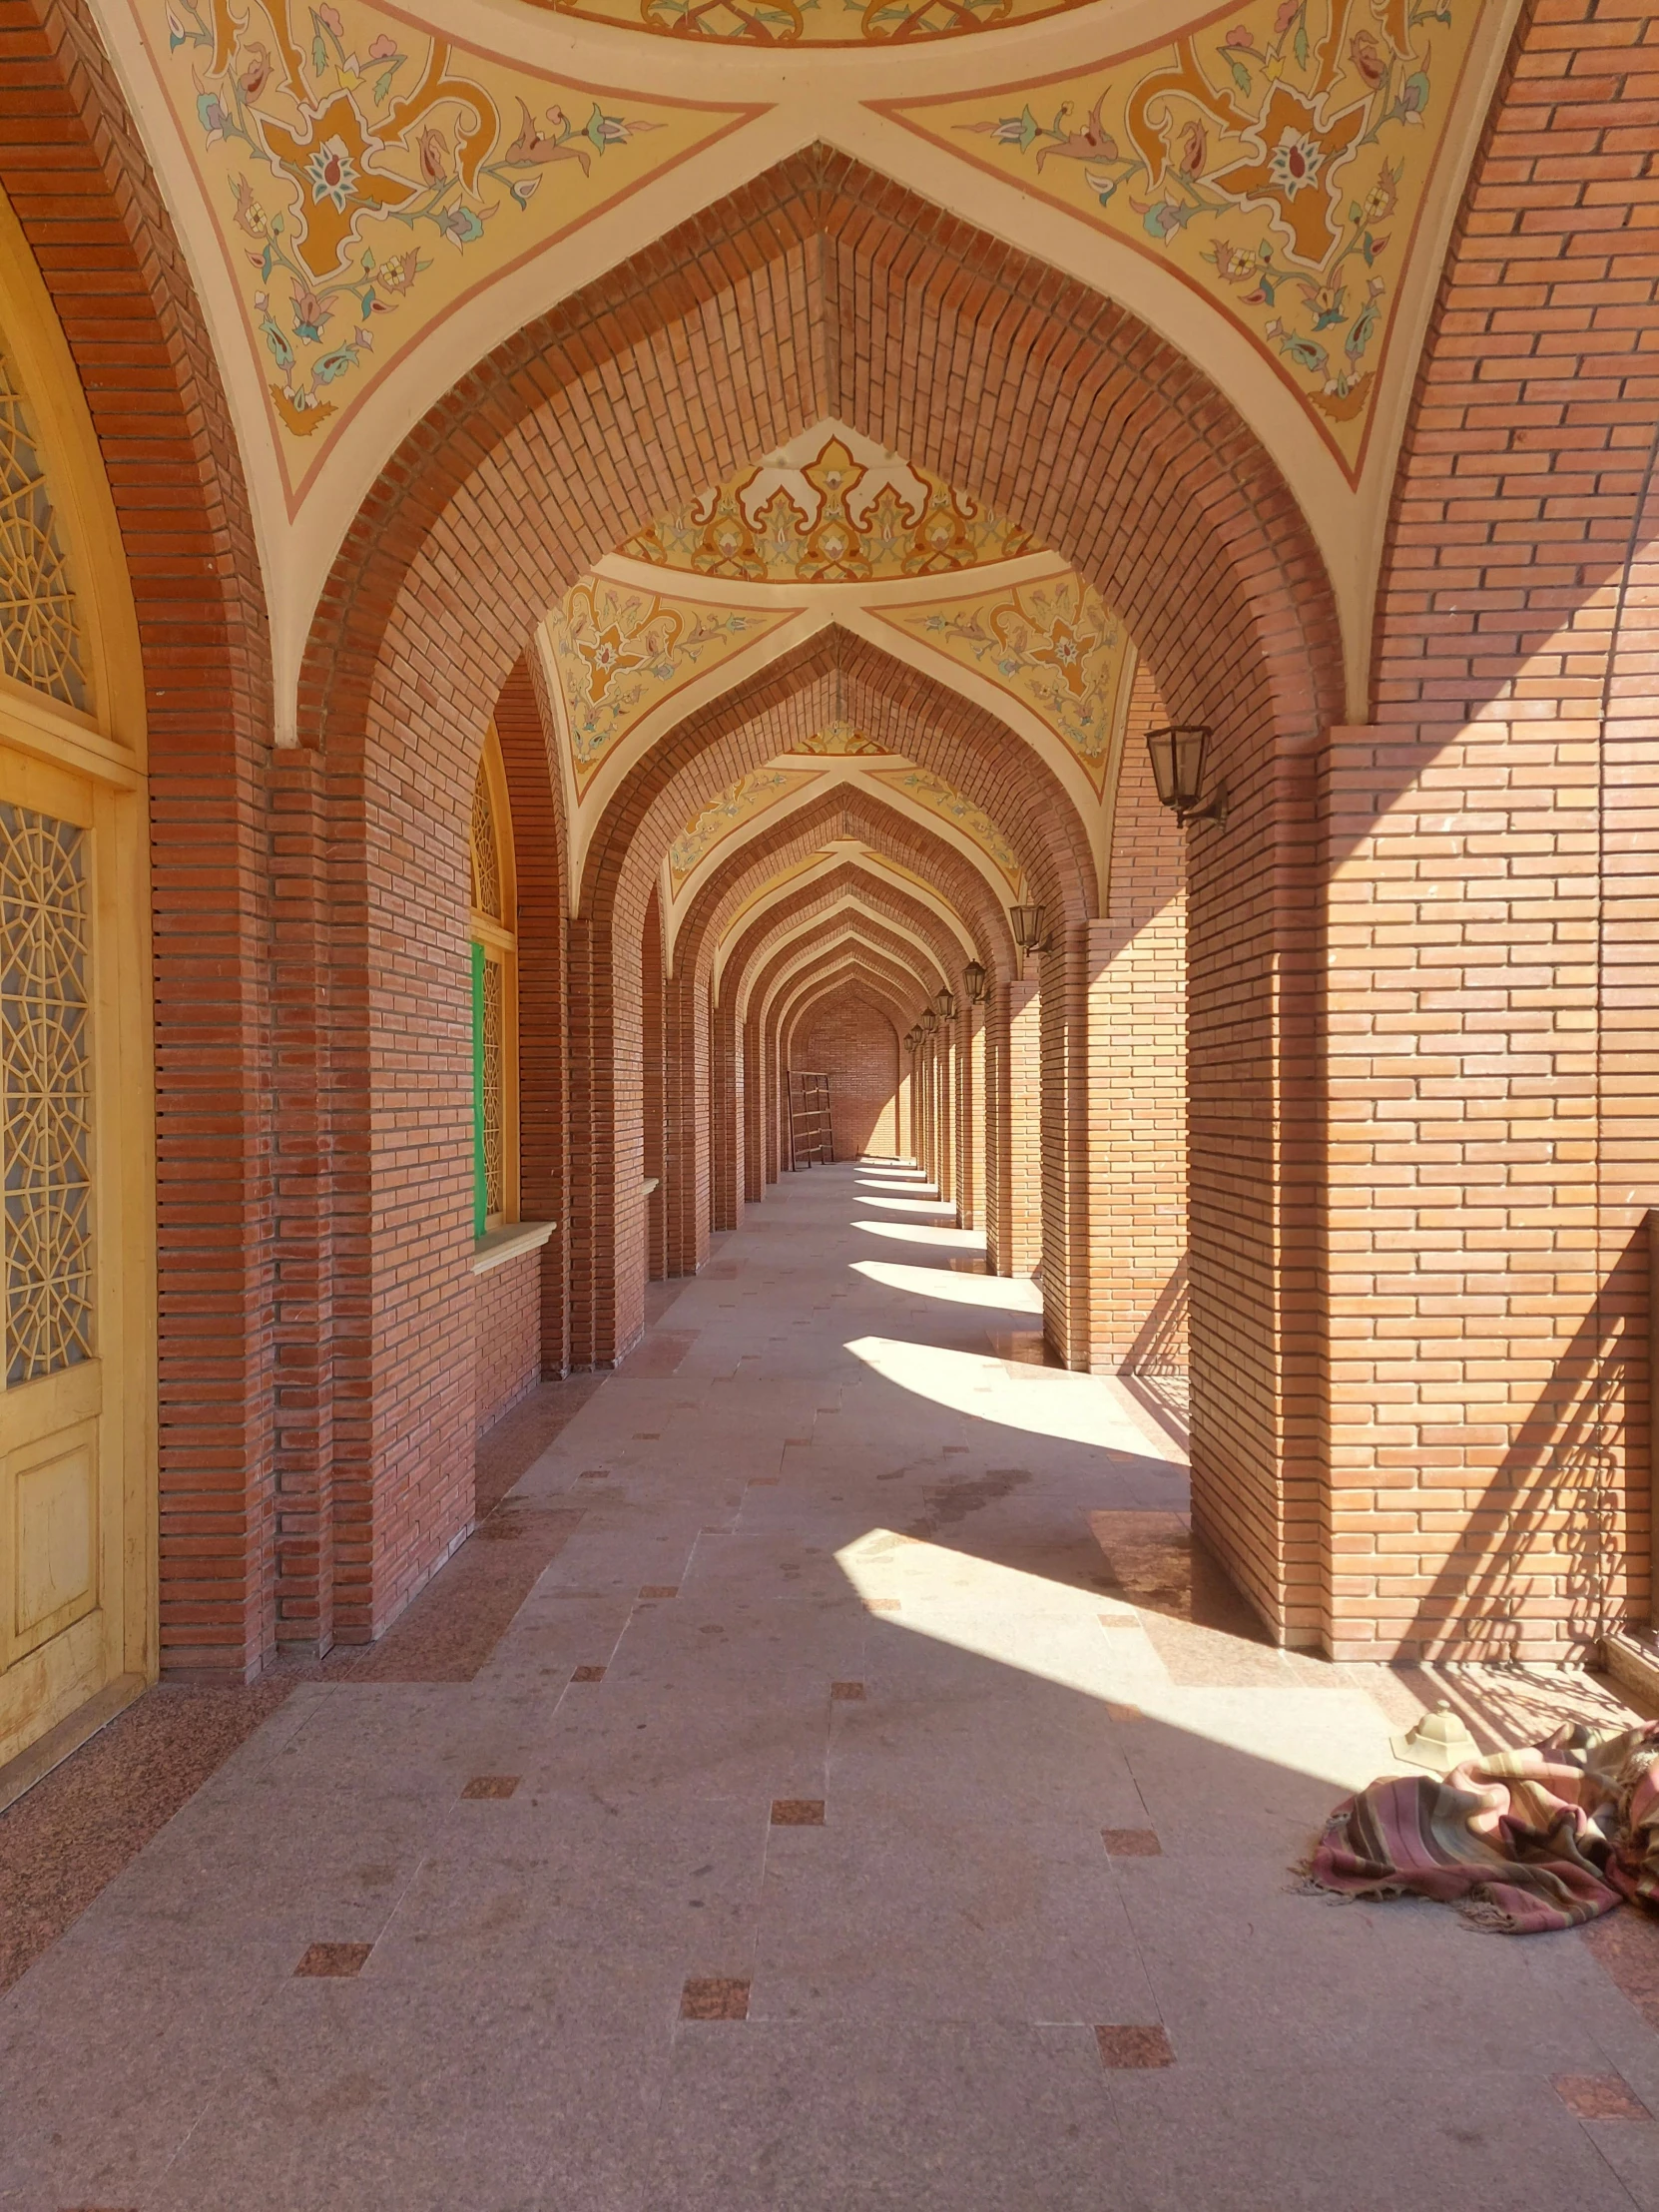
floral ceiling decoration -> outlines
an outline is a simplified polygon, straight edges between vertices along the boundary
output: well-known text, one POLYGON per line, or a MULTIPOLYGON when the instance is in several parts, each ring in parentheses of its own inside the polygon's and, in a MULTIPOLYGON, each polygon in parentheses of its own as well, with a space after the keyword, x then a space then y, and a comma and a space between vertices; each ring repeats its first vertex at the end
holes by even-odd
POLYGON ((1476 0, 1248 0, 1217 12, 1174 39, 1104 58, 1090 67, 981 93, 873 104, 891 119, 1160 261, 1237 321, 1295 391, 1353 479, 1359 475, 1395 297, 1479 14, 1476 0))
POLYGON ((231 0, 149 0, 146 38, 166 41, 165 81, 242 300, 250 339, 259 353, 291 498, 378 375, 483 285, 748 120, 757 109, 646 97, 527 72, 478 47, 430 35, 393 10, 350 1, 249 0, 234 14, 231 0))
POLYGON ((691 821, 669 849, 668 868, 673 891, 677 894, 714 846, 756 816, 781 803, 793 793, 816 780, 813 771, 792 771, 769 767, 751 772, 723 791, 691 821))
POLYGON ((790 749, 792 754, 844 757, 851 756, 883 756, 888 750, 857 730, 848 722, 838 720, 828 725, 825 729, 795 743, 790 749))
POLYGON ((1097 794, 1103 794, 1130 656, 1124 625, 1104 607, 1096 591, 1070 570, 973 597, 879 609, 880 619, 970 668, 1038 714, 1083 765, 1097 794))
POLYGON ((868 771, 872 783, 888 786, 927 811, 952 824, 983 851, 1009 885, 1010 896, 1017 897, 1023 883, 1023 869, 1007 838, 992 820, 969 799, 932 773, 907 765, 901 768, 868 771))
POLYGON ((561 693, 578 796, 583 795, 609 753, 628 730, 695 679, 749 647, 790 619, 793 608, 712 606, 639 589, 598 575, 581 579, 549 613, 545 625, 561 693))
POLYGON ((851 583, 943 575, 1030 553, 1037 548, 1022 530, 844 425, 823 422, 759 464, 708 490, 682 512, 660 519, 619 548, 624 556, 660 567, 755 583, 851 583))
POLYGON ((1027 22, 1082 4, 1082 0, 532 0, 557 12, 686 41, 723 43, 762 47, 916 43, 1027 22))

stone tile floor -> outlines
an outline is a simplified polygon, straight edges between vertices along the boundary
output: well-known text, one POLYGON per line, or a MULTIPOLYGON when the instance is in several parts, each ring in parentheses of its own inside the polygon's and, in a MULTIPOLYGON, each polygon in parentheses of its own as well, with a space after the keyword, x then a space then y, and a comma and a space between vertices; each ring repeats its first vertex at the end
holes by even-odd
POLYGON ((1338 1796, 1393 1765, 1388 1736, 1448 1693, 1484 1742, 1533 1736, 1566 1714, 1624 1711, 1595 1678, 1338 1668, 1273 1650, 1188 1541, 1173 1400, 1043 1365, 1030 1285, 995 1281, 910 1170, 869 1162, 791 1178, 657 1314, 642 1351, 611 1379, 516 1416, 522 1473, 497 1505, 508 1444, 486 1451, 480 1498, 517 1540, 457 1558, 379 1661, 304 1669, 112 1878, 97 1827, 98 1745, 40 1803, 81 1809, 59 1844, 71 1896, 82 1816, 99 1859, 80 1909, 0 2002, 0 2207, 26 2212, 1324 2212, 1506 2211, 1515 2198, 1659 2211, 1659 1931, 1625 1914, 1584 1935, 1506 1941, 1423 1905, 1339 1906, 1296 1895, 1290 1871, 1338 1796))

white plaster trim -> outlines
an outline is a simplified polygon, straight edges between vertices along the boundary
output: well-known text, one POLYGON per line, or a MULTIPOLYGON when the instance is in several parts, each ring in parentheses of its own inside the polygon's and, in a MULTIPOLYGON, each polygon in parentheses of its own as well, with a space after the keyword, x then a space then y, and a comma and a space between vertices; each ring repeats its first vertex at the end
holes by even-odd
POLYGON ((476 1241, 471 1267, 475 1277, 491 1272, 527 1253, 541 1250, 558 1226, 555 1220, 504 1225, 476 1241))

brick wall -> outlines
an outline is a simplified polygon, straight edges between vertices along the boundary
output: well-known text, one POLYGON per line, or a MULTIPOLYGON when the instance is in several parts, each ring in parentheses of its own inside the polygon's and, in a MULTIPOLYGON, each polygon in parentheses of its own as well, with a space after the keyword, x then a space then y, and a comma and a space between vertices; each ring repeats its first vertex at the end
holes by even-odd
POLYGON ((836 1159, 854 1159, 864 1152, 887 1154, 897 1152, 896 1105, 899 1041, 889 1016, 848 989, 818 1009, 792 1046, 799 1066, 829 1073, 830 1080, 831 1119, 836 1159))
POLYGON ((475 1420, 480 1435, 536 1387, 542 1377, 541 1304, 541 1253, 528 1253, 474 1277, 475 1420))

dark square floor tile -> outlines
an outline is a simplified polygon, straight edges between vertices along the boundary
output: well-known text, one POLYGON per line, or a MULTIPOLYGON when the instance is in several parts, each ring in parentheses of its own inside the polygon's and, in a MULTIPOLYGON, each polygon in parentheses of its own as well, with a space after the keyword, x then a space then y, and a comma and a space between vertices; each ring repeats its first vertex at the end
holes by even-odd
POLYGON ((874 1613, 897 1614, 901 1609, 901 1601, 897 1599, 866 1599, 864 1603, 867 1611, 874 1613))
POLYGON ((660 1440, 661 1431, 640 1431, 634 1433, 634 1440, 660 1440))
POLYGON ((761 1477, 751 1478, 749 1486, 754 1487, 767 1487, 780 1486, 781 1478, 774 1475, 774 1477, 761 1477))
POLYGON ((571 1679, 572 1683, 585 1684, 598 1683, 604 1680, 607 1668, 603 1665, 581 1665, 574 1670, 571 1679))
POLYGON ((773 1802, 771 1810, 771 1826, 824 1826, 826 1808, 823 1800, 786 1799, 773 1802))
POLYGON ((860 1681, 835 1681, 830 1684, 830 1699, 835 1702, 856 1702, 863 1701, 865 1696, 865 1684, 860 1681))
POLYGON ((481 1775, 469 1779, 461 1793, 464 1800, 502 1800, 512 1798, 519 1785, 519 1776, 481 1775))
POLYGON ((1108 1716, 1113 1722, 1133 1722, 1141 1720, 1145 1717, 1141 1708, 1132 1704, 1106 1701, 1105 1709, 1108 1716))
POLYGON ((309 1946, 294 1969, 295 1976, 328 1977, 351 1977, 359 1972, 369 1957, 372 1944, 357 1942, 315 1942, 309 1946))
POLYGON ((1650 2120, 1653 2116, 1620 2074, 1610 2072, 1597 2075, 1562 2075, 1555 2077, 1553 2084, 1564 2105, 1578 2118, 1588 2120, 1650 2120))
POLYGON ((1155 1831, 1147 1829, 1104 1829, 1102 1835, 1108 1853, 1115 1858, 1161 1856, 1161 1844, 1155 1831))
POLYGON ((639 1596, 642 1600, 653 1599, 673 1599, 679 1597, 679 1585, 643 1585, 639 1591, 639 1596))
POLYGON ((580 1471, 578 1479, 586 1481, 608 1480, 612 1471, 608 1468, 588 1468, 580 1471))
POLYGON ((690 1977, 683 1985, 680 2017, 686 2020, 719 2021, 741 2021, 747 2019, 751 1987, 750 1980, 724 1977, 690 1977))
POLYGON ((1097 2026, 1095 2032, 1103 2066, 1110 2069, 1142 2069, 1166 2067, 1174 2063, 1174 2054, 1165 2029, 1160 2025, 1130 2025, 1097 2026))
POLYGON ((1097 1616, 1100 1624, 1105 1629, 1119 1631, 1134 1630, 1139 1628, 1141 1624, 1137 1615, 1129 1614, 1107 1614, 1103 1613, 1097 1616))

